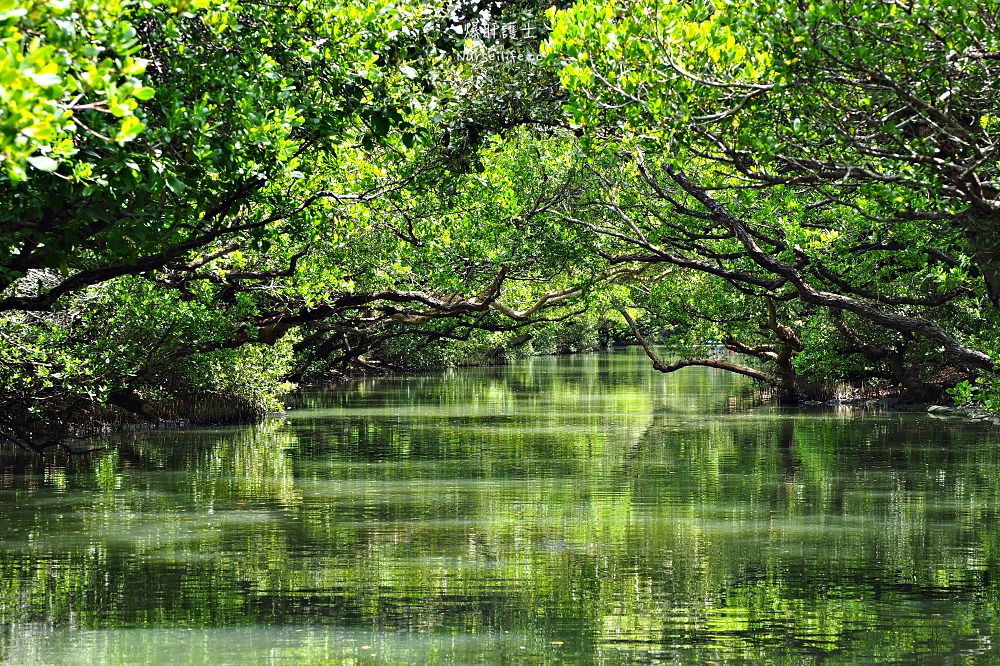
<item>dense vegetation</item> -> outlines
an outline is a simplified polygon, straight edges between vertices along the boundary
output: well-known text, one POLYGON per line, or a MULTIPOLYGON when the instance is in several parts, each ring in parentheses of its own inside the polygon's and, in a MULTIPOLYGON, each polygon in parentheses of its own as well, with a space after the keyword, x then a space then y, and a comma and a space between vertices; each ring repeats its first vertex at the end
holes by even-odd
POLYGON ((378 367, 423 367, 577 348, 634 335, 664 373, 697 363, 752 376, 788 400, 830 397, 850 386, 926 400, 950 389, 957 399, 999 411, 1000 210, 997 154, 1000 135, 1000 37, 997 6, 987 2, 653 2, 381 2, 306 0, 293 4, 227 0, 0 2, 0 366, 0 436, 32 449, 48 446, 88 425, 123 418, 248 419, 276 407, 290 384, 378 367), (652 349, 667 331, 671 357, 652 349))

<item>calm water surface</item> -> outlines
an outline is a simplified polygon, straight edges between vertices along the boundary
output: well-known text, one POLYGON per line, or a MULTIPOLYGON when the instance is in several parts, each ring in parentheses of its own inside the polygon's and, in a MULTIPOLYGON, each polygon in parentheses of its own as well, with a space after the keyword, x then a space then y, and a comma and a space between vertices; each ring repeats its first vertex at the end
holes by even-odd
POLYGON ((756 404, 746 382, 706 368, 660 376, 639 353, 537 359, 506 367, 364 381, 305 397, 303 407, 261 427, 133 434, 112 440, 104 451, 86 458, 35 460, 0 451, 0 663, 34 664, 780 663, 1000 663, 1000 433, 914 414, 824 409, 790 410, 756 404))

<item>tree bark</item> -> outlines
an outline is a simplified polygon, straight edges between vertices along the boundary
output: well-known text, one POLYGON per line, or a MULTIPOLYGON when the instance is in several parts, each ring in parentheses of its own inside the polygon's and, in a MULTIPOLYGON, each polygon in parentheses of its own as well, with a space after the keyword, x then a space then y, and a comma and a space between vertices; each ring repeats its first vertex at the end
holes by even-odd
POLYGON ((141 397, 134 390, 126 389, 128 390, 112 391, 108 397, 108 402, 118 407, 135 414, 151 422, 156 422, 160 420, 159 415, 152 404, 141 397))

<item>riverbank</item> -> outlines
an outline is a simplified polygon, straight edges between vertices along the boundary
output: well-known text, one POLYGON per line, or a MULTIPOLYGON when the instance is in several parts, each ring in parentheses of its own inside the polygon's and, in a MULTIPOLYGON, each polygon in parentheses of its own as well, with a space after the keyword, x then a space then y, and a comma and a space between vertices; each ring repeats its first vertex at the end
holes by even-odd
MULTIPOLYGON (((300 396, 311 391, 337 387, 360 378, 431 377, 454 368, 426 369, 401 369, 372 366, 368 371, 329 377, 326 381, 304 384, 286 393, 282 399, 286 409, 267 412, 248 408, 244 400, 216 395, 197 395, 177 397, 157 405, 137 397, 133 400, 139 407, 128 409, 126 404, 82 404, 49 417, 34 415, 29 423, 15 423, 10 409, 0 420, 0 442, 4 438, 22 448, 38 453, 53 448, 75 449, 76 443, 118 432, 173 430, 222 425, 252 424, 302 405, 300 396)), ((927 412, 931 417, 1000 425, 1000 416, 972 408, 960 408, 929 401, 913 401, 903 398, 899 393, 875 386, 862 387, 828 386, 825 391, 836 396, 827 400, 802 399, 792 403, 810 407, 823 406, 834 408, 846 406, 889 411, 927 412)), ((507 367, 529 359, 585 357, 595 355, 633 354, 644 359, 638 345, 574 352, 537 355, 516 360, 458 366, 463 369, 507 367)), ((780 398, 774 388, 750 383, 760 400, 777 402, 780 398)), ((721 378, 731 374, 721 370, 711 370, 721 378)))
POLYGON ((989 423, 995 425, 1000 425, 1000 415, 987 412, 983 410, 972 407, 956 407, 940 405, 932 405, 928 407, 927 412, 931 417, 939 419, 955 419, 973 422, 989 423))

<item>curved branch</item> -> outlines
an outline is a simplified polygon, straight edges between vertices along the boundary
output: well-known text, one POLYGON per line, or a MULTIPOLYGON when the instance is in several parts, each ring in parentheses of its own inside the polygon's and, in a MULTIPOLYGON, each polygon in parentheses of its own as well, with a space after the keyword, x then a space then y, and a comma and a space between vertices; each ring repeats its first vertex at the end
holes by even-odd
POLYGON ((951 354, 967 363, 970 368, 995 371, 998 365, 989 355, 964 345, 935 322, 921 317, 896 314, 848 296, 818 289, 806 281, 800 271, 765 252, 754 239, 746 224, 735 217, 703 188, 696 185, 684 174, 670 165, 665 165, 664 169, 683 189, 700 202, 720 221, 728 225, 745 248, 749 257, 761 267, 785 279, 795 287, 803 301, 812 304, 855 313, 863 318, 885 327, 899 332, 916 334, 939 343, 951 354))
POLYGON ((716 368, 743 375, 773 386, 778 386, 780 383, 778 379, 772 375, 754 368, 719 359, 704 358, 700 359, 685 359, 669 363, 664 362, 655 350, 652 344, 643 336, 633 319, 624 308, 619 308, 619 311, 625 319, 636 338, 652 362, 655 369, 663 373, 671 373, 686 367, 695 366, 700 366, 716 368))

